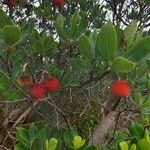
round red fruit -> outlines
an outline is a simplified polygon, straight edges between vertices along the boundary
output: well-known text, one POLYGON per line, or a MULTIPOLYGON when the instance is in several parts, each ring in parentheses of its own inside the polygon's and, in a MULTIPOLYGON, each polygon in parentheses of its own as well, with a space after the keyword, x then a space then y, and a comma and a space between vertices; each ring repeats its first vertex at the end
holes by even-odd
POLYGON ((46 92, 43 85, 39 83, 36 83, 32 85, 29 90, 29 93, 28 93, 31 98, 40 99, 44 98, 46 92))
POLYGON ((7 0, 7 3, 8 7, 15 7, 16 3, 16 0, 7 0))
POLYGON ((113 82, 111 86, 111 91, 114 96, 125 97, 127 97, 129 94, 130 88, 127 82, 123 80, 117 80, 113 82))
POLYGON ((58 79, 52 78, 48 78, 50 79, 46 79, 43 84, 45 88, 47 91, 48 92, 53 92, 58 91, 60 87, 60 83, 58 79))
POLYGON ((51 0, 53 5, 57 6, 62 5, 64 4, 64 0, 51 0))

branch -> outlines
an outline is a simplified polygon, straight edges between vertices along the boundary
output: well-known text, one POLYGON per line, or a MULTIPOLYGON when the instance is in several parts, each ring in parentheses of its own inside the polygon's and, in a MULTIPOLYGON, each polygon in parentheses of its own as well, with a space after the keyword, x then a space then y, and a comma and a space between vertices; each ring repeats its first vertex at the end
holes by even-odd
POLYGON ((99 76, 95 78, 91 78, 88 80, 82 83, 80 87, 83 87, 85 85, 89 84, 89 83, 94 81, 95 82, 99 80, 102 80, 105 76, 111 72, 111 71, 112 70, 108 69, 106 70, 99 76))
POLYGON ((110 112, 102 119, 97 128, 94 132, 91 138, 90 139, 90 145, 95 145, 99 147, 100 149, 100 147, 104 142, 106 137, 113 129, 116 123, 117 117, 118 119, 119 112, 113 111, 110 112))
POLYGON ((116 11, 116 10, 111 3, 111 2, 108 1, 110 0, 106 0, 106 1, 111 7, 113 12, 116 16, 124 25, 128 26, 129 24, 124 21, 121 16, 119 16, 117 12, 116 11))
POLYGON ((33 101, 33 106, 32 106, 28 108, 22 113, 11 127, 11 129, 14 129, 23 119, 24 118, 28 115, 37 104, 38 102, 36 100, 34 103, 33 101))

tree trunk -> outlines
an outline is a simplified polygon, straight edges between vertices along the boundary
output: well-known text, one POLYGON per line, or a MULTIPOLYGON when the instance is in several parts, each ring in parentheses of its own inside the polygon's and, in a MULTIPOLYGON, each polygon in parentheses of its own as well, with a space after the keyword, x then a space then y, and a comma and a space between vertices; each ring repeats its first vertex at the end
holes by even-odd
POLYGON ((105 140, 106 136, 108 136, 109 133, 113 130, 116 123, 117 118, 118 118, 119 113, 120 112, 112 111, 110 112, 103 118, 94 132, 91 138, 90 139, 90 145, 95 145, 99 148, 101 147, 105 140))

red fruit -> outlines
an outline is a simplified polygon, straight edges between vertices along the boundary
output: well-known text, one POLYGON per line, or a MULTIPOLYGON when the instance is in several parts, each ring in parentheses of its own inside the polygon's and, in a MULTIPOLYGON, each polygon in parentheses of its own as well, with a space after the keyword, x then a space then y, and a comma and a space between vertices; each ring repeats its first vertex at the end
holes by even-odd
POLYGON ((59 90, 60 86, 60 84, 59 80, 58 80, 54 78, 50 78, 46 80, 45 80, 43 84, 45 88, 48 92, 54 92, 58 90, 59 90))
POLYGON ((130 88, 127 82, 123 80, 117 80, 113 82, 111 86, 111 91, 114 96, 125 97, 129 95, 130 88))
POLYGON ((29 93, 28 93, 31 98, 40 99, 42 99, 45 95, 46 92, 43 85, 39 83, 36 83, 32 85, 29 90, 29 93))
POLYGON ((64 4, 64 0, 51 0, 53 5, 57 6, 62 5, 64 4))
POLYGON ((7 5, 10 7, 15 7, 16 3, 16 0, 7 0, 7 5))

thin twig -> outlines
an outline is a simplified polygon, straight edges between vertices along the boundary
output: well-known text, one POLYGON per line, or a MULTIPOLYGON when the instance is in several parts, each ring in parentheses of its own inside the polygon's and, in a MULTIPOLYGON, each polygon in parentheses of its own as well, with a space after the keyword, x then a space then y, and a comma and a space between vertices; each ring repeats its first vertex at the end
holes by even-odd
POLYGON ((32 104, 34 105, 30 107, 24 111, 25 112, 21 114, 12 126, 11 129, 15 128, 20 122, 23 118, 27 116, 27 114, 28 114, 32 111, 32 107, 35 107, 36 106, 38 102, 36 101, 32 104))

